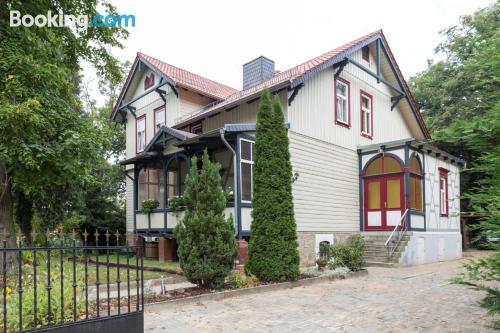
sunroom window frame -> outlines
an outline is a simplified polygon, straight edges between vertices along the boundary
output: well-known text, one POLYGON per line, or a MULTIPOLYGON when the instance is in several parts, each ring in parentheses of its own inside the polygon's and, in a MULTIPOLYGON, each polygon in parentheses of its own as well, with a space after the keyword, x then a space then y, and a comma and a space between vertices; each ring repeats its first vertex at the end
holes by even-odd
POLYGON ((253 189, 254 175, 253 171, 254 159, 255 141, 251 139, 245 138, 240 138, 239 141, 239 169, 240 193, 241 203, 251 204, 253 200, 253 189), (242 164, 250 164, 250 178, 251 176, 250 183, 250 200, 243 200, 243 179, 242 164), (251 160, 246 159, 242 158, 242 142, 247 142, 251 144, 251 160))

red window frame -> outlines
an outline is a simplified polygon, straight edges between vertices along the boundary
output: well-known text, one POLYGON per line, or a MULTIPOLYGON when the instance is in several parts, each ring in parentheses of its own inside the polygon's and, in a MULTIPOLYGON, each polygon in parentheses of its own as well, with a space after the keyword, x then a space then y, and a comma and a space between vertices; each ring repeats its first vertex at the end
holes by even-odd
POLYGON ((157 130, 157 122, 156 124, 157 116, 157 112, 160 111, 164 111, 164 126, 166 126, 166 113, 165 104, 163 104, 163 105, 154 109, 154 134, 156 134, 157 130))
POLYGON ((136 119, 136 133, 135 137, 136 145, 135 143, 136 150, 136 154, 143 152, 145 150, 139 150, 138 143, 138 124, 140 120, 141 122, 143 118, 144 120, 144 128, 145 146, 146 146, 147 129, 146 116, 145 114, 137 118, 136 119))
POLYGON ((373 113, 374 109, 373 102, 373 96, 365 91, 364 90, 360 90, 360 120, 361 120, 360 124, 360 128, 361 136, 365 137, 369 139, 373 139, 374 130, 373 127, 373 113), (363 131, 363 125, 364 121, 363 112, 362 107, 363 109, 363 97, 367 97, 370 101, 370 125, 371 133, 367 133, 363 131))
POLYGON ((362 49, 362 59, 368 62, 369 62, 369 48, 368 46, 364 46, 362 49))
POLYGON ((447 217, 449 214, 448 190, 448 176, 449 170, 448 170, 444 168, 439 168, 439 188, 440 208, 439 206, 440 212, 440 216, 447 217), (441 179, 445 179, 445 212, 444 214, 442 208, 443 206, 442 198, 441 194, 442 190, 441 185, 441 179))
POLYGON ((147 75, 144 81, 144 90, 146 90, 153 86, 154 84, 154 79, 155 81, 154 74, 152 73, 149 74, 151 75, 147 75))
POLYGON ((351 91, 350 86, 350 82, 342 78, 339 77, 334 80, 334 95, 335 123, 338 125, 348 128, 350 128, 351 124, 351 118, 350 97, 351 91), (338 113, 337 92, 337 81, 341 82, 347 86, 347 113, 348 119, 347 123, 339 120, 338 113))

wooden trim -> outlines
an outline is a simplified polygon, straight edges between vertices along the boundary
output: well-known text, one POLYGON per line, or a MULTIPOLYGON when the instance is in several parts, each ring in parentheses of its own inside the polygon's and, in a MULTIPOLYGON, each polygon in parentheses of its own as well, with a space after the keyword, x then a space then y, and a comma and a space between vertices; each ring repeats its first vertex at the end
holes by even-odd
POLYGON ((373 96, 365 91, 364 90, 360 90, 360 128, 361 136, 372 140, 373 138, 374 131, 373 124, 373 113, 374 109, 373 100, 373 96), (364 118, 363 115, 363 97, 367 97, 370 101, 370 125, 371 133, 364 132, 363 129, 364 118))
POLYGON ((136 154, 138 154, 144 151, 144 149, 140 150, 138 148, 138 123, 144 119, 144 141, 146 146, 147 130, 146 114, 145 114, 137 118, 135 124, 136 124, 135 135, 135 144, 136 154))
POLYGON ((350 97, 351 93, 350 82, 340 77, 337 77, 334 81, 334 114, 335 122, 336 124, 344 127, 349 128, 351 127, 351 116, 350 97), (347 86, 347 115, 348 119, 347 123, 339 120, 338 117, 338 113, 337 92, 337 81, 341 82, 347 86))

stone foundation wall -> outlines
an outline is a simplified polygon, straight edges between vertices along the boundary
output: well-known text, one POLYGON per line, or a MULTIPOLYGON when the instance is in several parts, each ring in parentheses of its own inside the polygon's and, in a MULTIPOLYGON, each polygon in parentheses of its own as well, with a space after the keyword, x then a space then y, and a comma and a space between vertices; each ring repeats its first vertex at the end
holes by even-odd
POLYGON ((358 234, 358 232, 333 233, 329 232, 298 232, 297 236, 299 248, 300 262, 300 267, 308 267, 316 265, 316 235, 333 235, 333 240, 334 244, 341 244, 346 242, 349 237, 355 234, 358 234))

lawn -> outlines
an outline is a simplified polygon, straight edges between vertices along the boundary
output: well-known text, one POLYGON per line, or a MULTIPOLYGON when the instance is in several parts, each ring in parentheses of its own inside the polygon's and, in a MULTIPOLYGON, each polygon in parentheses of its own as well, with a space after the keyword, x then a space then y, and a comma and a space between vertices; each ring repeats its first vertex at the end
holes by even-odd
MULTIPOLYGON (((143 265, 146 267, 151 267, 163 269, 168 270, 173 270, 177 272, 182 272, 180 267, 179 262, 175 261, 176 262, 160 262, 156 260, 147 259, 143 259, 143 265)), ((113 263, 117 263, 117 256, 114 254, 109 254, 109 262, 113 263)), ((106 255, 99 256, 99 263, 106 263, 106 255)), ((130 261, 131 265, 135 266, 136 262, 136 258, 131 256, 130 261)), ((126 259, 124 256, 120 256, 120 263, 122 264, 126 263, 126 259)), ((140 266, 140 260, 139 263, 140 266)))

